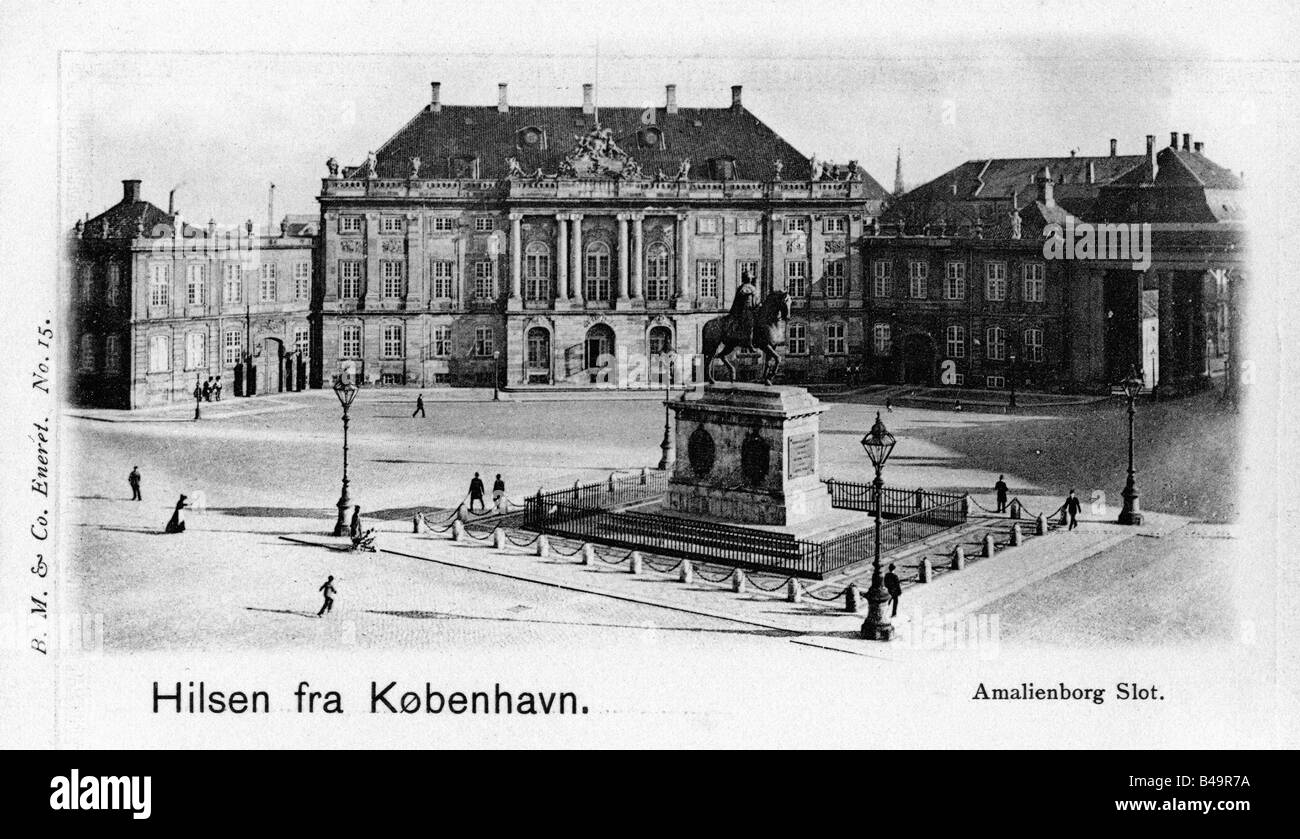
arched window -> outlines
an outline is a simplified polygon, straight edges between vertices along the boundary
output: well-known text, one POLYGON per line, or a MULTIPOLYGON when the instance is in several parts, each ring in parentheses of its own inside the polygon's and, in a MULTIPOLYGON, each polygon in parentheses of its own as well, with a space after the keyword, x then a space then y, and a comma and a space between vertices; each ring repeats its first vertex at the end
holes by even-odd
POLYGON ((588 300, 609 300, 611 295, 610 272, 610 247, 602 242, 596 242, 589 245, 586 250, 585 295, 588 300))
POLYGON ((541 242, 531 242, 525 249, 525 299, 530 300, 548 300, 552 298, 551 255, 549 246, 541 242))
POLYGON ((647 250, 646 263, 646 296, 649 301, 668 301, 670 291, 669 256, 667 247, 662 243, 652 243, 647 250))
POLYGON ((611 327, 602 323, 596 323, 586 333, 584 367, 589 370, 612 365, 615 343, 615 336, 611 327))
POLYGON ((652 327, 649 332, 649 350, 651 355, 657 355, 671 353, 673 349, 672 331, 666 326, 661 325, 652 327))

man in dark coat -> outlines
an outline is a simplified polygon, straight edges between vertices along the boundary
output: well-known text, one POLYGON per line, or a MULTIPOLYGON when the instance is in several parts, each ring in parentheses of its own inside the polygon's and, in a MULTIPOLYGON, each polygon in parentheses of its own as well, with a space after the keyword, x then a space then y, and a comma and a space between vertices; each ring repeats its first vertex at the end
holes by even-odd
POLYGON ((497 474, 494 481, 493 488, 493 494, 494 506, 501 507, 505 502, 503 501, 506 490, 506 486, 501 474, 497 474))
POLYGON ((891 617, 896 617, 898 609, 899 600, 901 596, 901 583, 895 571, 896 565, 891 562, 887 573, 884 578, 884 583, 886 590, 889 594, 892 607, 891 617))
POLYGON ((422 394, 418 394, 415 409, 412 415, 412 419, 417 415, 423 418, 426 416, 425 409, 422 397, 422 394))
POLYGON ((997 495, 997 512, 1001 513, 1005 511, 1007 507, 1008 493, 1008 487, 1004 479, 1005 475, 1000 475, 994 487, 997 495))
POLYGON ((332 609, 333 601, 332 595, 337 593, 332 584, 334 579, 331 574, 325 583, 319 589, 324 596, 324 601, 317 615, 319 617, 332 609))
POLYGON ((137 466, 134 466, 128 476, 128 480, 132 490, 132 500, 138 501, 142 500, 140 489, 141 479, 141 475, 137 466))
POLYGON ((354 511, 350 522, 349 535, 352 540, 358 539, 362 532, 362 527, 359 504, 354 509, 354 511))
POLYGON ((1068 530, 1072 530, 1076 528, 1077 524, 1077 515, 1081 508, 1081 503, 1072 488, 1065 503, 1065 509, 1069 521, 1068 530))
POLYGON ((469 510, 473 512, 474 501, 478 501, 481 510, 486 512, 486 506, 484 500, 485 486, 478 473, 476 472, 469 485, 469 510))

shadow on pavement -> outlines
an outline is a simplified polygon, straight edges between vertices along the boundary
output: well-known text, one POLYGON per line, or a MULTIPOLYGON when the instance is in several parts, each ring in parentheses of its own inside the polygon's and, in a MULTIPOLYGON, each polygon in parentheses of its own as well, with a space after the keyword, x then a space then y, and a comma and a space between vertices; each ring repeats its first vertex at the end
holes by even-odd
POLYGON ((763 629, 734 629, 627 624, 554 620, 545 620, 526 618, 468 615, 432 611, 412 610, 393 611, 375 610, 366 610, 371 614, 422 620, 470 620, 576 626, 606 628, 617 628, 647 630, 731 634, 776 637, 794 636, 801 633, 783 630, 763 629))

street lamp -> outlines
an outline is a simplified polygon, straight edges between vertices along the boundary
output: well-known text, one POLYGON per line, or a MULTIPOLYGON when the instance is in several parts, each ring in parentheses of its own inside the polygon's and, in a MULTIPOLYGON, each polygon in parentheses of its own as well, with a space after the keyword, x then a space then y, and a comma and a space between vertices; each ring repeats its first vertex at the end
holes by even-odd
POLYGON ((493 374, 493 401, 499 401, 500 368, 499 361, 501 354, 498 349, 493 352, 494 365, 493 374))
POLYGON ((1142 521, 1139 500, 1139 494, 1135 486, 1134 453, 1134 429, 1135 401, 1144 381, 1133 366, 1128 376, 1122 383, 1123 390, 1128 402, 1128 464, 1126 485, 1122 492, 1123 506, 1118 518, 1118 523, 1128 525, 1140 525, 1142 521))
POLYGON ((887 641, 892 638, 893 628, 889 617, 884 614, 884 606, 891 598, 884 588, 881 569, 881 542, 883 487, 882 470, 896 443, 895 437, 887 431, 877 411, 876 421, 870 431, 862 438, 861 443, 875 470, 875 477, 872 483, 875 508, 874 560, 871 584, 866 597, 869 606, 868 615, 861 628, 861 633, 864 638, 887 641))
POLYGON ((675 354, 660 354, 661 376, 664 380, 665 394, 665 414, 664 435, 660 445, 663 454, 657 468, 662 471, 672 468, 675 458, 675 441, 671 431, 671 410, 669 406, 671 398, 671 370, 675 354), (668 374, 664 375, 665 358, 669 366, 668 374))
POLYGON ((353 505, 349 495, 348 460, 348 443, 349 409, 359 389, 352 382, 350 376, 339 375, 332 387, 343 409, 342 419, 343 425, 343 471, 341 495, 337 503, 338 515, 333 536, 344 536, 349 534, 348 514, 353 505))
POLYGON ((195 405, 195 409, 194 420, 197 421, 200 419, 200 407, 202 395, 202 389, 200 383, 200 375, 196 372, 196 383, 194 391, 195 405))
POLYGON ((1014 352, 1009 355, 1010 363, 1010 393, 1008 406, 1009 410, 1014 410, 1017 408, 1016 397, 1016 363, 1017 357, 1014 352))

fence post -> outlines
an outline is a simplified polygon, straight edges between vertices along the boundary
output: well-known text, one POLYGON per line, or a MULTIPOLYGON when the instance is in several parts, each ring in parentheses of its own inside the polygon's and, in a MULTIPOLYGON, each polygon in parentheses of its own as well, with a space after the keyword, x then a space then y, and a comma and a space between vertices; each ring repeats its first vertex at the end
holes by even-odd
POLYGON ((736 568, 732 576, 732 591, 735 593, 744 593, 746 589, 746 579, 743 569, 736 568))
POLYGON ((1018 498, 1011 500, 1009 511, 1009 518, 1013 520, 1017 520, 1021 518, 1021 504, 1018 498))
POLYGON ((451 540, 456 542, 463 541, 465 530, 464 526, 460 519, 458 518, 452 522, 452 533, 451 540))
POLYGON ((788 580, 787 591, 787 602, 794 603, 798 603, 802 602, 802 589, 797 579, 793 577, 788 580))
POLYGON ((859 589, 856 583, 850 583, 845 590, 845 611, 854 612, 858 612, 860 598, 859 589))
POLYGON ((544 558, 549 557, 550 551, 549 541, 546 534, 539 534, 537 540, 536 555, 540 558, 544 558))
POLYGON ((643 466, 640 471, 640 484, 645 486, 648 482, 648 472, 647 468, 643 466))
POLYGON ((682 560, 679 575, 679 581, 686 584, 694 583, 694 571, 693 566, 690 560, 682 560))
POLYGON ((494 546, 497 550, 504 551, 506 547, 506 535, 505 530, 499 526, 493 530, 493 540, 494 546))
POLYGON ((990 533, 985 536, 983 543, 983 548, 982 557, 993 557, 996 549, 993 535, 990 533))
POLYGON ((638 575, 642 573, 642 563, 643 559, 642 554, 638 551, 633 551, 629 558, 629 572, 633 575, 638 575))
POLYGON ((582 558, 581 565, 594 565, 594 546, 589 543, 585 543, 582 547, 582 558))
POLYGON ((413 533, 418 533, 422 532, 422 516, 417 512, 413 517, 413 533))
POLYGON ((611 493, 615 492, 615 475, 611 471, 608 481, 608 491, 611 493))
POLYGON ((1036 525, 1036 535, 1046 535, 1048 531, 1047 516, 1041 513, 1037 516, 1036 525))
POLYGON ((970 509, 970 494, 962 495, 961 502, 961 515, 964 522, 968 518, 970 509))
POLYGON ((932 568, 930 559, 927 557, 923 557, 918 568, 918 581, 921 583, 927 583, 931 582, 932 576, 932 568))
POLYGON ((961 545, 957 545, 954 549, 951 564, 951 570, 962 570, 965 566, 966 559, 964 549, 961 545))
POLYGON ((1019 523, 1012 525, 1010 537, 1011 546, 1021 546, 1023 539, 1023 535, 1019 523))

